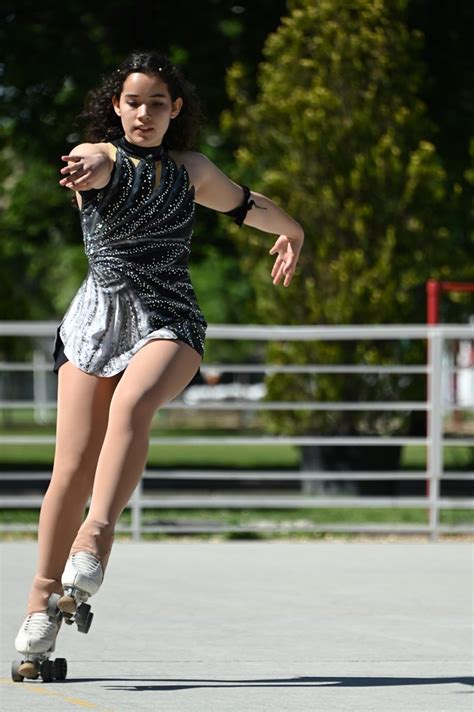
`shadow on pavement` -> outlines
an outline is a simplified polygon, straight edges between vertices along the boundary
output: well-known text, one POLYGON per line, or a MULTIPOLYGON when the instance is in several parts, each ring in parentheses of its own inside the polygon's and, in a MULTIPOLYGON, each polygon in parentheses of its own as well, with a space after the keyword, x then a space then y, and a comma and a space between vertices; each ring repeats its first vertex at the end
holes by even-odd
POLYGON ((323 677, 301 677, 284 679, 245 679, 241 680, 205 679, 177 679, 159 678, 155 679, 135 678, 89 678, 67 679, 64 683, 107 682, 130 682, 135 683, 139 680, 143 682, 152 682, 161 683, 154 685, 136 684, 124 686, 119 685, 107 687, 110 691, 161 691, 171 691, 211 687, 297 687, 376 687, 459 684, 474 685, 474 677, 337 677, 321 676, 323 677), (184 683, 182 684, 165 684, 167 683, 184 683))

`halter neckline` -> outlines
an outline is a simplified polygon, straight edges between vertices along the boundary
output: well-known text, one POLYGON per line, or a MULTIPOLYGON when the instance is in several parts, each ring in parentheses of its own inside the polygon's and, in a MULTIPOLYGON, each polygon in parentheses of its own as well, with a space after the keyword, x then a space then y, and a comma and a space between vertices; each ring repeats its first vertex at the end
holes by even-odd
POLYGON ((130 142, 124 136, 114 141, 115 145, 123 149, 127 155, 142 158, 146 158, 150 156, 156 161, 161 159, 164 151, 163 145, 147 147, 137 145, 130 142))

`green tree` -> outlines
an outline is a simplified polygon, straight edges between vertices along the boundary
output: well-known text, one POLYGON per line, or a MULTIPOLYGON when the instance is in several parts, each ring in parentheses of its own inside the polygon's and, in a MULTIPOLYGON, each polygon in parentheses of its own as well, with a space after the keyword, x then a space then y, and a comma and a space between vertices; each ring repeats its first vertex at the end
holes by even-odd
MULTIPOLYGON (((404 20, 405 0, 293 0, 289 2, 290 14, 267 40, 258 76, 259 95, 254 101, 248 89, 244 68, 235 62, 228 74, 228 88, 234 107, 223 115, 224 130, 239 133, 242 141, 235 157, 242 177, 255 188, 271 196, 304 224, 306 236, 299 269, 289 290, 271 288, 268 259, 260 234, 235 231, 234 236, 241 249, 243 268, 254 284, 259 320, 266 323, 311 324, 362 324, 424 322, 424 284, 428 277, 450 278, 456 274, 453 256, 467 258, 467 245, 457 244, 447 222, 449 201, 445 171, 432 140, 434 131, 419 96, 424 70, 417 58, 422 40, 420 32, 408 29, 404 20)), ((420 392, 422 381, 393 378, 352 378, 280 376, 268 378, 269 398, 369 400, 376 394, 383 399, 420 392)), ((389 353, 397 359, 423 358, 419 345, 401 344, 398 355, 391 344, 280 344, 269 347, 269 357, 282 363, 382 363, 389 353)), ((275 431, 317 433, 391 432, 407 426, 409 418, 385 414, 289 413, 268 417, 269 427, 275 431)))

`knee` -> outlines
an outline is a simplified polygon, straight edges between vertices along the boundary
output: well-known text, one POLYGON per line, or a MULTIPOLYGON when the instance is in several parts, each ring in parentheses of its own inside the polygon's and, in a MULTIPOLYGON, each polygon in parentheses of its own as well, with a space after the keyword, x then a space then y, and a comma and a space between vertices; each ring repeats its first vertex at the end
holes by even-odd
POLYGON ((154 414, 158 406, 151 393, 145 392, 138 392, 132 387, 125 389, 121 389, 119 393, 114 394, 110 408, 109 419, 109 424, 115 424, 137 433, 141 432, 148 433, 149 427, 154 414))

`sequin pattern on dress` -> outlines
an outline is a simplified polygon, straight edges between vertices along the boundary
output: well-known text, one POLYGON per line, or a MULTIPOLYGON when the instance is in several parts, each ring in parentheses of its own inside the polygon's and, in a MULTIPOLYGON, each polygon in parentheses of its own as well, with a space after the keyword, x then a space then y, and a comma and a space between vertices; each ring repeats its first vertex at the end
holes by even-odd
POLYGON ((194 190, 190 188, 188 175, 184 166, 179 167, 164 149, 161 156, 162 168, 160 181, 156 185, 154 157, 150 154, 136 163, 118 146, 115 166, 109 185, 102 190, 82 192, 81 224, 89 267, 87 276, 67 310, 59 330, 67 358, 83 371, 103 376, 112 376, 124 369, 134 354, 148 341, 155 338, 181 339, 203 355, 207 324, 199 308, 189 273, 189 260, 195 215, 194 190))

